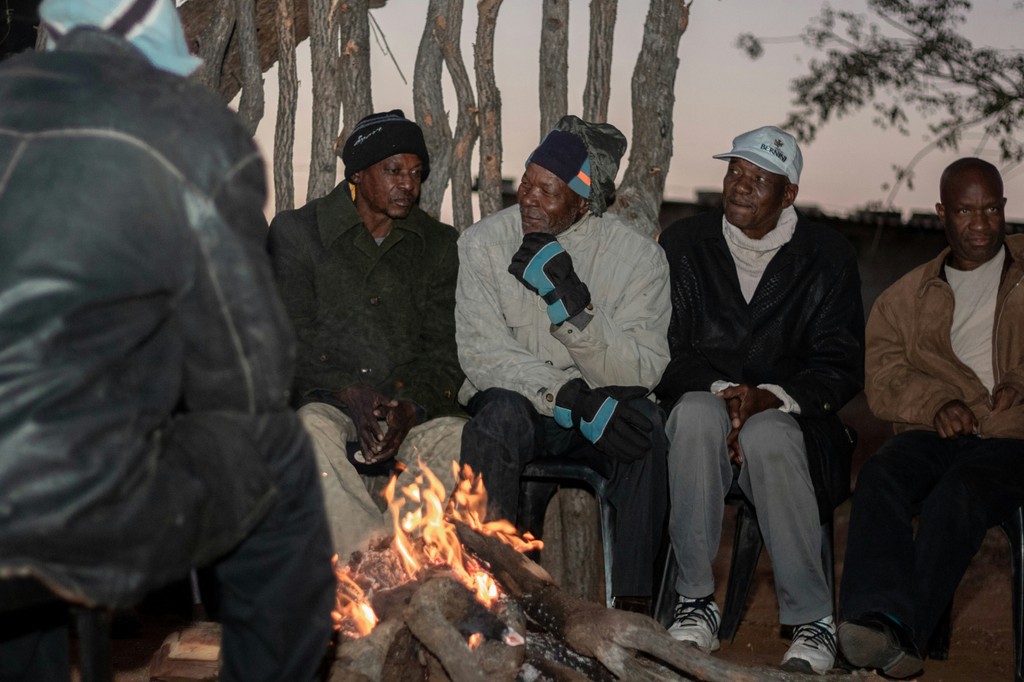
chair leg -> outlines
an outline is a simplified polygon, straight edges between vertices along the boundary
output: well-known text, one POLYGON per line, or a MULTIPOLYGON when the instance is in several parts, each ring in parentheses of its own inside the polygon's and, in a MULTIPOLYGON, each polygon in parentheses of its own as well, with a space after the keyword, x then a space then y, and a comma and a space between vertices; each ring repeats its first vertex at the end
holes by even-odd
POLYGON ((678 577, 678 567, 671 544, 667 550, 659 589, 654 607, 653 617, 666 628, 671 626, 674 616, 674 608, 678 600, 678 594, 675 588, 675 584, 678 577))
POLYGON ((733 640, 743 615, 763 543, 753 510, 744 502, 737 508, 736 525, 730 571, 719 633, 721 639, 733 640))
MULTIPOLYGON (((548 505, 557 489, 557 483, 544 480, 522 480, 521 483, 517 525, 520 531, 529 531, 536 539, 542 539, 546 512, 548 505)), ((526 554, 533 561, 539 561, 540 550, 534 550, 526 554)))
POLYGON ((1010 546, 1012 577, 1012 611, 1014 634, 1015 662, 1015 678, 1016 682, 1024 681, 1024 632, 1022 632, 1022 622, 1024 622, 1024 569, 1024 522, 1024 507, 1019 507, 1013 514, 1010 519, 1003 523, 1002 527, 1007 536, 1010 546))
POLYGON ((79 661, 82 682, 113 682, 110 654, 110 612, 99 608, 82 608, 73 610, 78 635, 79 661))
POLYGON ((832 595, 832 600, 833 612, 836 608, 835 599, 836 594, 835 585, 835 577, 834 532, 833 520, 829 520, 821 526, 821 558, 824 576, 832 595))
POLYGON ((601 521, 602 546, 604 570, 605 601, 607 608, 612 608, 614 595, 612 590, 613 562, 613 549, 615 545, 615 508, 604 498, 604 491, 598 491, 597 498, 600 509, 601 521))

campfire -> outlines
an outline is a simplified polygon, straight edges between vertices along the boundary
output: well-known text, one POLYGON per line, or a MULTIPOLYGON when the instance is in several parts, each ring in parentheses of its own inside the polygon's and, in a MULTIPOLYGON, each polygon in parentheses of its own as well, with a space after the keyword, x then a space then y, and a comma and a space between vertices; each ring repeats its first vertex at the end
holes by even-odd
MULTIPOLYGON (((765 668, 748 668, 706 655, 671 638, 662 626, 648 616, 610 609, 565 593, 543 568, 523 554, 543 546, 535 538, 519 535, 509 521, 485 521, 486 490, 471 471, 454 469, 459 483, 447 502, 443 484, 423 467, 423 478, 399 490, 393 478, 385 493, 393 518, 394 534, 353 555, 345 563, 335 562, 338 586, 334 616, 338 640, 330 667, 328 682, 400 682, 422 680, 445 682, 542 682, 703 680, 709 682, 800 681, 806 676, 765 668)), ((170 636, 151 661, 151 680, 216 680, 221 630, 217 624, 200 622, 170 636)), ((815 677, 817 681, 857 682, 879 678, 856 672, 815 677)))
MULTIPOLYGON (((670 638, 663 627, 648 616, 611 609, 564 593, 544 569, 523 554, 543 545, 529 535, 519 535, 511 522, 485 520, 486 492, 478 476, 453 464, 458 486, 446 502, 445 487, 425 466, 421 478, 398 490, 394 477, 384 493, 393 517, 393 535, 334 565, 338 580, 335 621, 339 642, 329 678, 331 682, 376 680, 529 681, 625 680, 629 681, 698 680, 738 682, 742 680, 797 680, 803 677, 778 670, 744 668, 704 654, 670 638)), ((841 678, 846 682, 862 678, 856 673, 841 678)))
POLYGON ((356 638, 370 634, 379 619, 371 603, 374 595, 418 580, 427 575, 447 572, 470 591, 484 608, 491 608, 502 594, 494 579, 475 558, 465 552, 456 532, 455 522, 460 522, 486 535, 497 538, 521 552, 543 548, 543 543, 528 534, 519 534, 514 526, 506 520, 485 521, 487 496, 482 480, 467 465, 461 469, 453 462, 453 476, 459 483, 447 503, 445 487, 427 466, 421 465, 422 474, 412 483, 397 490, 397 476, 392 479, 383 493, 393 520, 393 536, 359 553, 343 564, 335 556, 335 572, 339 581, 334 618, 336 626, 345 637, 356 638))

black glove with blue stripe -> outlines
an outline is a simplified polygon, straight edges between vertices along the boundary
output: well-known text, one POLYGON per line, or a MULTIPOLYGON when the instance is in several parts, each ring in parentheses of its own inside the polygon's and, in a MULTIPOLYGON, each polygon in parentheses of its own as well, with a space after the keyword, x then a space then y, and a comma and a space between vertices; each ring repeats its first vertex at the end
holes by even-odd
POLYGON ((571 258, 554 236, 546 233, 533 232, 525 235, 522 244, 513 257, 508 271, 528 288, 542 297, 548 305, 547 312, 552 324, 558 325, 581 312, 591 303, 589 288, 576 275, 571 258))
POLYGON ((644 457, 650 450, 653 425, 649 419, 639 411, 629 406, 628 401, 644 397, 649 391, 641 386, 622 387, 612 386, 591 389, 582 378, 568 381, 557 393, 553 415, 556 423, 565 428, 576 428, 602 452, 623 461, 633 461, 644 457))

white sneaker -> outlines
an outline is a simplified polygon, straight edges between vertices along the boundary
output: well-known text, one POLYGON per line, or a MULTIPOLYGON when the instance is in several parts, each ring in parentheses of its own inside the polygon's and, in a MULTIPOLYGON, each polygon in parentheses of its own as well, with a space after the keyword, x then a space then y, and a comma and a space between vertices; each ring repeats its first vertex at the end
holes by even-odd
POLYGON ((782 668, 790 672, 798 672, 824 674, 834 667, 836 655, 836 630, 833 617, 829 615, 819 620, 794 627, 792 643, 783 658, 782 668))
POLYGON ((716 651, 720 648, 720 643, 717 637, 721 618, 719 609, 713 599, 713 595, 697 599, 688 598, 680 595, 674 613, 674 620, 668 631, 669 635, 679 641, 692 644, 705 653, 716 651))

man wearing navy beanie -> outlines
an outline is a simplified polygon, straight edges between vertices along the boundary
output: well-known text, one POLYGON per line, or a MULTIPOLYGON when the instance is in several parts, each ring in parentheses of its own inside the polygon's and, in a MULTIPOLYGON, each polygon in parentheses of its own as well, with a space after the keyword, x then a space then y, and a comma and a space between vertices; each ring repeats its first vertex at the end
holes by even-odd
POLYGON ((464 416, 455 398, 463 378, 455 350, 454 299, 457 271, 456 231, 418 208, 421 183, 429 176, 430 158, 420 127, 398 109, 369 115, 358 122, 343 145, 344 180, 328 194, 296 210, 283 211, 272 222, 268 239, 278 287, 298 337, 298 355, 292 402, 314 443, 335 550, 343 563, 374 538, 391 533, 391 515, 385 515, 380 494, 393 472, 400 472, 400 487, 416 478, 421 460, 450 488, 455 486, 451 463, 458 458, 464 416))
POLYGON ((551 456, 570 457, 591 466, 609 480, 608 497, 617 510, 611 593, 618 607, 648 610, 654 562, 660 540, 667 499, 663 415, 647 396, 668 362, 667 332, 670 314, 667 262, 655 241, 606 210, 614 199, 614 181, 627 141, 615 127, 565 116, 529 157, 517 194, 518 204, 475 223, 459 240, 460 273, 455 312, 459 357, 467 378, 458 396, 473 417, 463 432, 462 461, 481 474, 488 493, 488 517, 517 520, 520 474, 530 461, 551 456))

